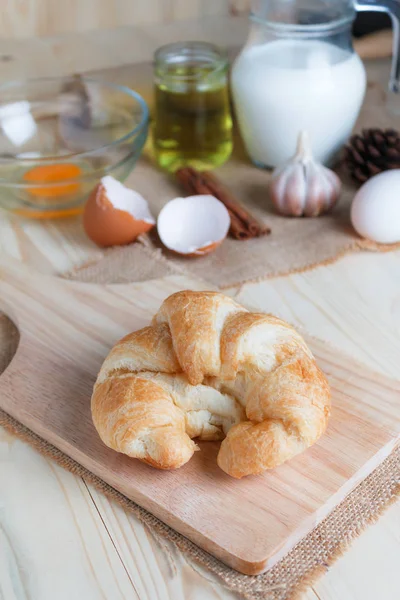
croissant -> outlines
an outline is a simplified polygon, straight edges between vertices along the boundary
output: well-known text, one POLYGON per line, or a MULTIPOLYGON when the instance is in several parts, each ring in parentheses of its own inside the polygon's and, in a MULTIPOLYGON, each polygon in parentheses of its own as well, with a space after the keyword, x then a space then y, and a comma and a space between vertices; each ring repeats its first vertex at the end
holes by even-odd
POLYGON ((184 465, 198 448, 192 440, 222 440, 217 461, 221 469, 231 476, 238 478, 276 467, 314 444, 326 428, 330 410, 330 393, 328 383, 303 339, 290 325, 271 315, 252 313, 221 293, 182 291, 172 295, 165 300, 149 326, 128 335, 116 344, 104 361, 95 384, 91 402, 93 422, 103 442, 111 448, 161 469, 175 469, 184 465))

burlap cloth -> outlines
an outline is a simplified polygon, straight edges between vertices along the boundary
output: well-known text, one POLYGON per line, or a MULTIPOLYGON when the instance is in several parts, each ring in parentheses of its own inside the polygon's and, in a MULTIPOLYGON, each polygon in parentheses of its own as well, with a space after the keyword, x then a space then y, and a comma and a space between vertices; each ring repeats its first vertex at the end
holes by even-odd
MULTIPOLYGON (((103 282, 117 282, 141 281, 174 273, 181 273, 206 280, 222 289, 248 282, 305 270, 335 260, 347 253, 362 250, 384 251, 400 248, 400 244, 388 246, 376 244, 360 238, 353 229, 350 222, 350 204, 358 188, 349 178, 343 165, 337 170, 343 182, 343 192, 339 202, 333 213, 316 218, 303 219, 282 217, 276 214, 268 196, 269 171, 255 168, 248 160, 236 129, 233 156, 226 164, 216 170, 218 176, 244 205, 248 207, 257 218, 271 226, 272 234, 261 238, 242 242, 228 238, 216 251, 205 257, 185 258, 169 252, 162 246, 155 231, 131 246, 106 251, 101 274, 95 269, 95 280, 103 282), (124 261, 124 270, 118 267, 124 261)), ((154 166, 151 145, 149 140, 143 157, 127 180, 127 185, 141 192, 148 201, 155 217, 168 200, 185 194, 175 180, 154 166)), ((400 122, 388 108, 386 91, 388 78, 389 61, 372 61, 367 64, 368 82, 367 95, 355 130, 359 131, 364 127, 400 127, 400 122)), ((113 71, 113 79, 122 83, 135 80, 135 67, 113 71)), ((143 84, 141 91, 147 98, 151 99, 151 91, 143 84)), ((151 82, 151 72, 145 71, 144 80, 151 82)), ((72 277, 81 279, 77 270, 72 277)), ((89 272, 85 270, 83 277, 87 280, 89 272)))
MULTIPOLYGON (((327 518, 306 537, 283 559, 265 574, 252 577, 243 575, 226 566, 163 523, 61 452, 0 410, 0 425, 26 441, 41 453, 94 486, 110 498, 132 513, 152 531, 161 541, 165 539, 169 540, 191 559, 199 563, 218 576, 226 587, 250 600, 293 600, 300 597, 305 589, 319 576, 325 572, 329 566, 363 530, 369 524, 375 521, 381 513, 400 493, 400 447, 391 456, 350 494, 327 518)), ((12 323, 5 317, 0 315, 0 374, 8 364, 16 349, 18 342, 18 332, 12 323)), ((119 269, 112 273, 100 265, 80 271, 80 280, 96 281, 96 271, 100 280, 104 282, 107 272, 112 279, 124 278, 123 272, 126 266, 123 260, 119 265, 119 269)))

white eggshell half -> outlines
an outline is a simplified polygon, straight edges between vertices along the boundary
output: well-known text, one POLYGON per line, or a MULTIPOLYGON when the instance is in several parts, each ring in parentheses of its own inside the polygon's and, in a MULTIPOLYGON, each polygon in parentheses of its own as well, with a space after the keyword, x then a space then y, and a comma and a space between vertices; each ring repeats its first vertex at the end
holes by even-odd
POLYGON ((185 198, 177 198, 167 203, 160 212, 157 223, 157 229, 161 240, 166 247, 181 254, 202 254, 203 249, 221 242, 227 235, 230 225, 230 217, 228 211, 222 202, 210 195, 198 195, 185 198))
POLYGON ((384 172, 374 177, 365 183, 356 194, 351 207, 351 220, 355 229, 361 236, 379 243, 384 243, 388 244, 400 241, 400 169, 397 169, 384 172))
POLYGON ((143 221, 150 224, 155 224, 155 220, 150 212, 147 201, 138 193, 122 184, 122 183, 111 176, 104 176, 101 181, 108 199, 114 208, 128 213, 138 221, 143 221))

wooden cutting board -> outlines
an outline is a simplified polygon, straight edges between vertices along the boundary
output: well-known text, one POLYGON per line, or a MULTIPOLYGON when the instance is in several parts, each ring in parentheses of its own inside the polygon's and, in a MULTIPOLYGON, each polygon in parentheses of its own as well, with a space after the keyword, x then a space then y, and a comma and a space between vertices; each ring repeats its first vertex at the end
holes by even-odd
POLYGON ((217 443, 200 443, 201 449, 182 469, 170 472, 158 471, 109 449, 102 444, 92 424, 90 410, 90 398, 93 384, 102 361, 115 341, 128 332, 146 325, 165 297, 181 288, 206 289, 205 283, 178 276, 138 284, 106 286, 70 282, 33 273, 21 264, 2 258, 0 262, 0 289, 1 307, 17 324, 21 334, 19 347, 12 362, 0 379, 0 408, 70 456, 92 472, 209 552, 244 574, 257 574, 270 568, 322 519, 395 448, 400 438, 400 384, 376 374, 320 341, 308 340, 319 363, 329 378, 333 395, 333 412, 328 431, 315 446, 290 462, 261 476, 235 480, 223 473, 216 464, 217 443))

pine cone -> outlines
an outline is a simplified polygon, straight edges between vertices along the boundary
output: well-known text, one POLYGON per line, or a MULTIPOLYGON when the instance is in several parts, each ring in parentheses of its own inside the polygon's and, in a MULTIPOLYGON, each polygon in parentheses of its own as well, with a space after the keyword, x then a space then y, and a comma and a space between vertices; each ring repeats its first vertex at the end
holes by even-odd
POLYGON ((344 161, 353 179, 361 183, 363 183, 373 176, 383 171, 393 169, 400 168, 400 134, 396 131, 391 129, 383 130, 376 129, 364 129, 361 135, 353 135, 345 149, 345 156, 344 161))

